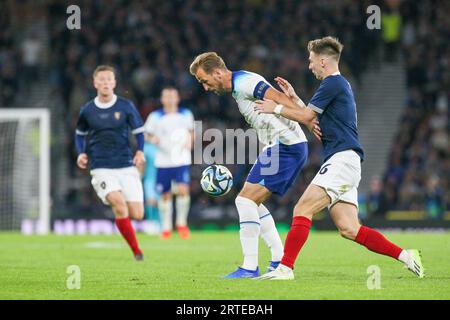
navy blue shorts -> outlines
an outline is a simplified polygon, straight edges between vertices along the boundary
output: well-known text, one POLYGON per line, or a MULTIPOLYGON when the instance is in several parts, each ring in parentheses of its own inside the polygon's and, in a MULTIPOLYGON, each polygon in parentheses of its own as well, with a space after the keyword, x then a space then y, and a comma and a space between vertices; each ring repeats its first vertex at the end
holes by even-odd
POLYGON ((247 182, 263 185, 273 193, 283 196, 292 185, 294 182, 298 174, 307 162, 308 150, 307 142, 290 145, 278 144, 267 148, 260 153, 256 161, 251 169, 247 178, 247 182))
POLYGON ((190 184, 190 179, 189 164, 184 166, 167 168, 158 168, 157 171, 156 188, 159 193, 165 193, 171 190, 172 181, 183 184, 190 184))

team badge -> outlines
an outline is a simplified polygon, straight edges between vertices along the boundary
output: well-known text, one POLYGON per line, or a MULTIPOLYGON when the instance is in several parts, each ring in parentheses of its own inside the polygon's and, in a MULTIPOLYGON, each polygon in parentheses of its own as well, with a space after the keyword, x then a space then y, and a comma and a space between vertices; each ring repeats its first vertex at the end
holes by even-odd
POLYGON ((121 115, 121 113, 119 112, 115 112, 114 115, 116 120, 119 120, 121 115))

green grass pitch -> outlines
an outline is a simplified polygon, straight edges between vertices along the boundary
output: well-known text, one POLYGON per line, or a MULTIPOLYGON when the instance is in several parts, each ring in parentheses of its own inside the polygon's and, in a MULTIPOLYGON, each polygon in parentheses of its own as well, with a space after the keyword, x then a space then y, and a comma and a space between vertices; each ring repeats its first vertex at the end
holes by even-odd
MULTIPOLYGON (((296 264, 295 281, 282 281, 226 280, 219 277, 234 270, 242 261, 238 231, 232 232, 193 232, 190 240, 182 240, 175 235, 172 239, 163 241, 155 236, 137 235, 145 254, 145 262, 135 262, 124 241, 119 235, 107 236, 26 236, 8 233, 0 233, 0 299, 166 299, 170 300, 187 299, 410 299, 450 299, 450 233, 387 233, 388 238, 404 247, 421 249, 427 277, 419 279, 403 268, 402 264, 387 257, 375 254, 357 244, 342 238, 335 232, 312 232, 296 264), (80 267, 81 289, 67 289, 66 282, 69 276, 66 268, 72 264, 80 267), (371 264, 380 267, 381 289, 368 290, 367 283, 370 276, 366 271, 371 264)), ((261 240, 260 245, 260 269, 265 270, 270 258, 269 251, 261 240)), ((282 233, 283 241, 286 233, 282 233)))

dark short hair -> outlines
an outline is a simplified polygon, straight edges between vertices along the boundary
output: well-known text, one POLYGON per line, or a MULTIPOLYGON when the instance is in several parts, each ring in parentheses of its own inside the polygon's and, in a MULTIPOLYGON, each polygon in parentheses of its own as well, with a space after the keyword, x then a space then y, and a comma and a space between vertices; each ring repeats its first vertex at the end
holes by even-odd
POLYGON ((328 36, 318 39, 312 40, 308 42, 308 51, 313 52, 317 54, 322 54, 334 57, 336 61, 339 61, 340 57, 343 47, 342 43, 335 37, 328 36))

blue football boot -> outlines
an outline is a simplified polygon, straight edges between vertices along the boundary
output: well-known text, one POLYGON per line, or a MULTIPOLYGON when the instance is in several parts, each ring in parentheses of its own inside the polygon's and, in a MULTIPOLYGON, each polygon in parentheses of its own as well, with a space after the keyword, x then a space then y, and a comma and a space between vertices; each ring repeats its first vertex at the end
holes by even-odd
POLYGON ((230 279, 245 278, 254 278, 259 277, 260 273, 259 274, 259 269, 257 266, 256 270, 249 270, 239 267, 237 267, 239 268, 235 271, 223 277, 224 278, 230 279))

